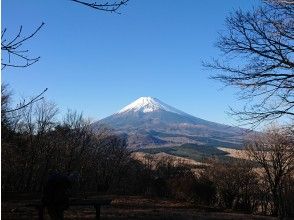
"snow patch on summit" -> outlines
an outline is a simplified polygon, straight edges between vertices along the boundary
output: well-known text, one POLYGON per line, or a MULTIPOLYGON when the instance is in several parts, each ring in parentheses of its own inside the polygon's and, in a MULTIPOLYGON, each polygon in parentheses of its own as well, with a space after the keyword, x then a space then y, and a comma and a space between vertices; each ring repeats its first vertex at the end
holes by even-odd
POLYGON ((136 100, 130 104, 126 106, 118 112, 118 114, 133 111, 135 112, 140 111, 146 113, 162 110, 179 114, 187 116, 189 114, 187 114, 183 112, 164 103, 158 99, 150 97, 140 97, 140 98, 136 100))

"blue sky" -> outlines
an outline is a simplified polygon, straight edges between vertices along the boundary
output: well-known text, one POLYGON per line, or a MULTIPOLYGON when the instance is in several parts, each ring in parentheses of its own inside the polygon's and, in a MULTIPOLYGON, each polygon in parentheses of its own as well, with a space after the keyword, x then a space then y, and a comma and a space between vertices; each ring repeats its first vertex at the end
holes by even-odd
POLYGON ((15 34, 21 24, 24 28, 24 33, 29 33, 44 21, 47 25, 25 46, 30 50, 31 56, 41 56, 41 61, 28 68, 24 69, 6 68, 2 73, 2 81, 9 84, 14 93, 16 99, 37 94, 45 88, 49 89, 46 95, 47 99, 53 101, 59 106, 61 113, 69 108, 81 111, 87 116, 95 120, 108 116, 141 96, 150 96, 158 98, 166 103, 195 116, 212 121, 229 124, 236 123, 225 113, 229 106, 237 106, 243 103, 236 104, 236 91, 232 88, 221 89, 223 85, 208 78, 211 72, 201 66, 201 60, 208 60, 219 55, 219 51, 214 46, 217 36, 217 32, 223 30, 225 17, 231 12, 238 8, 249 9, 261 2, 254 0, 227 0, 219 1, 215 0, 207 1, 183 0, 179 1, 169 0, 130 0, 127 6, 120 10, 120 15, 97 11, 66 0, 35 1, 31 0, 2 0, 2 28, 7 27, 8 34, 15 34))

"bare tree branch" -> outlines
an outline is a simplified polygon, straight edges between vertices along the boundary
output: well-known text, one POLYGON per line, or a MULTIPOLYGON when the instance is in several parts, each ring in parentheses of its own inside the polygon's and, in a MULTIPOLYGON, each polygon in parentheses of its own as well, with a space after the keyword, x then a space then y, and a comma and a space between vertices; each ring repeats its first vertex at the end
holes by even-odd
POLYGON ((20 103, 18 104, 16 108, 4 110, 3 109, 4 113, 8 113, 20 110, 21 109, 25 108, 36 102, 40 101, 40 100, 44 99, 43 94, 44 96, 44 93, 49 89, 47 88, 45 89, 38 95, 32 98, 28 101, 24 100, 20 103))
POLYGON ((19 30, 16 36, 9 40, 6 36, 7 32, 7 28, 4 28, 4 29, 1 34, 2 39, 1 44, 2 57, 1 64, 1 68, 3 69, 6 67, 18 67, 22 68, 27 67, 39 61, 40 57, 34 57, 32 58, 27 55, 29 51, 28 49, 22 49, 23 44, 25 43, 36 35, 44 25, 44 21, 41 25, 36 28, 34 32, 27 36, 22 37, 23 28, 20 26, 19 30))
POLYGON ((238 94, 240 99, 246 100, 247 105, 241 110, 232 109, 231 113, 241 122, 251 124, 258 124, 267 121, 271 121, 283 117, 294 118, 294 33, 294 5, 291 0, 284 2, 276 0, 269 0, 264 2, 263 6, 248 12, 239 10, 229 16, 226 20, 226 31, 221 33, 218 41, 216 45, 223 54, 221 58, 212 60, 211 62, 204 62, 203 65, 208 68, 219 71, 221 73, 215 74, 210 78, 218 80, 228 86, 234 86, 240 89, 238 94))
POLYGON ((100 3, 100 4, 96 2, 83 1, 77 0, 70 0, 72 1, 83 5, 94 9, 102 11, 113 12, 118 13, 117 11, 121 6, 126 5, 129 0, 113 1, 115 2, 110 3, 108 2, 104 3, 100 3))

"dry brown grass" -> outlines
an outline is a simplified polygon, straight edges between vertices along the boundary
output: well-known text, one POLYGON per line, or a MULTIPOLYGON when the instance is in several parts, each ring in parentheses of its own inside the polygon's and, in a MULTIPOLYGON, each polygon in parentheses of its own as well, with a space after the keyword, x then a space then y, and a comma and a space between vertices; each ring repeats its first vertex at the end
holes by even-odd
POLYGON ((203 163, 195 161, 195 160, 178 156, 168 154, 163 152, 155 154, 151 154, 143 152, 134 152, 133 154, 132 152, 132 157, 137 160, 142 162, 143 164, 150 163, 151 163, 152 167, 156 167, 157 164, 162 161, 167 161, 171 164, 175 166, 181 165, 193 167, 198 166, 204 165, 203 163))
POLYGON ((246 151, 246 150, 237 149, 227 148, 221 147, 216 148, 222 151, 227 152, 228 154, 227 156, 240 159, 244 159, 249 160, 249 157, 246 151))

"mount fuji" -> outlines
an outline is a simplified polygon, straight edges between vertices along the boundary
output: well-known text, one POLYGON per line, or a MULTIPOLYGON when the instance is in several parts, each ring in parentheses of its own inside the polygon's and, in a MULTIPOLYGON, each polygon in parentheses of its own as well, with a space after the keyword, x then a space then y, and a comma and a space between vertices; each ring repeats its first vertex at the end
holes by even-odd
POLYGON ((128 147, 135 148, 168 147, 179 146, 183 144, 189 144, 206 145, 218 147, 220 146, 231 147, 237 147, 241 146, 243 140, 243 136, 246 131, 247 130, 239 128, 208 121, 198 118, 179 110, 163 102, 156 98, 148 97, 142 97, 129 104, 116 113, 112 115, 94 123, 93 126, 97 128, 103 126, 108 126, 118 133, 125 136, 127 139, 128 147))

